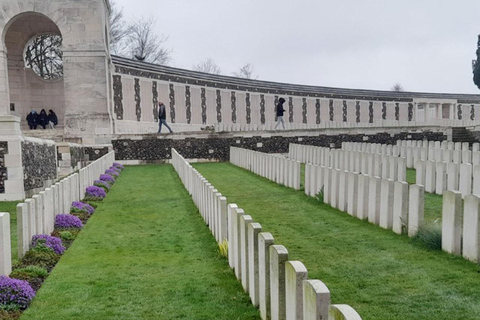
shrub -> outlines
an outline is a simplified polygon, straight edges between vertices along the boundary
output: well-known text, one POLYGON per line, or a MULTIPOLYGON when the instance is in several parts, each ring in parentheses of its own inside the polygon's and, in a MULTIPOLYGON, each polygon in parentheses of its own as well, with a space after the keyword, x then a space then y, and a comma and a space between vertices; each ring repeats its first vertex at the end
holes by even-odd
POLYGON ((31 301, 35 295, 35 291, 33 290, 28 282, 23 280, 13 279, 6 276, 0 276, 0 304, 7 309, 26 309, 31 301))
POLYGON ((426 225, 419 228, 417 234, 413 238, 414 241, 420 243, 424 245, 429 249, 434 250, 442 250, 442 233, 441 226, 435 223, 430 225, 426 225))
POLYGON ((106 193, 102 188, 95 186, 90 186, 86 188, 86 198, 92 200, 103 200, 104 197, 105 199, 106 193))
POLYGON ((107 169, 105 172, 105 174, 107 174, 113 176, 115 178, 117 178, 119 175, 120 174, 116 171, 111 169, 107 169))
POLYGON ((121 173, 122 170, 120 168, 113 166, 112 166, 108 169, 116 171, 117 173, 121 173))
POLYGON ((100 180, 96 180, 95 182, 94 180, 94 186, 100 187, 103 188, 107 194, 111 187, 111 185, 105 181, 100 180))
POLYGON ((225 257, 228 257, 228 242, 225 238, 221 243, 218 244, 219 248, 220 254, 225 257))
POLYGON ((101 174, 100 176, 100 180, 103 181, 105 181, 111 185, 115 182, 115 178, 112 176, 108 174, 101 174))
POLYGON ((83 226, 81 220, 77 217, 73 215, 69 214, 60 214, 56 216, 55 223, 55 227, 58 228, 64 229, 73 228, 82 228, 83 226))
POLYGON ((78 218, 79 218, 83 225, 85 225, 88 220, 89 219, 91 215, 88 212, 84 211, 76 211, 78 212, 73 212, 70 214, 78 218))
POLYGON ((46 268, 49 271, 54 267, 60 258, 60 255, 56 254, 52 249, 45 250, 46 247, 42 248, 41 247, 33 248, 26 252, 25 256, 21 259, 18 265, 20 268, 34 265, 46 268))
POLYGON ((90 205, 86 203, 75 201, 76 202, 72 202, 71 208, 71 212, 80 212, 78 211, 86 212, 91 215, 92 214, 94 213, 95 209, 90 205))
POLYGON ((59 231, 60 238, 63 240, 74 240, 76 238, 76 234, 75 236, 71 231, 61 231, 60 233, 59 231))
POLYGON ((57 229, 52 232, 52 236, 55 236, 61 239, 63 244, 68 249, 73 242, 80 231, 82 229, 77 229, 59 230, 57 229))
POLYGON ((65 248, 62 244, 62 243, 61 239, 53 236, 42 234, 40 235, 34 235, 32 238, 32 242, 31 247, 34 248, 43 245, 48 248, 52 249, 55 253, 60 255, 64 253, 65 249, 65 248))
POLYGON ((23 268, 19 268, 12 271, 10 275, 11 279, 12 278, 20 279, 16 276, 21 275, 28 275, 32 277, 37 277, 45 279, 48 275, 48 270, 42 267, 33 265, 34 266, 28 266, 23 268))
POLYGON ((122 164, 115 162, 114 161, 113 166, 114 166, 121 169, 123 172, 124 166, 122 164))
POLYGON ((0 319, 5 320, 16 320, 20 319, 21 313, 23 313, 19 310, 11 310, 7 311, 0 308, 0 319))

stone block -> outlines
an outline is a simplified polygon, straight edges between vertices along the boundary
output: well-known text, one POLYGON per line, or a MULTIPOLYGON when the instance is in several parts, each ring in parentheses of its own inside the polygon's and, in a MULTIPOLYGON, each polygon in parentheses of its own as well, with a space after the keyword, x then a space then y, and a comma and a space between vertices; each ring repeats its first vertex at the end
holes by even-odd
POLYGON ((395 233, 400 234, 406 233, 408 225, 408 206, 409 200, 408 183, 402 181, 398 181, 394 183, 394 189, 393 212, 393 222, 392 229, 395 233))
POLYGON ((461 254, 462 228, 462 194, 458 191, 446 191, 443 196, 442 215, 442 249, 447 252, 452 254, 459 255, 461 254))
POLYGON ((408 213, 408 235, 411 237, 415 236, 419 229, 419 228, 423 226, 424 222, 424 187, 421 185, 415 184, 417 185, 411 185, 409 191, 409 202, 408 213))
POLYGON ((11 273, 12 269, 12 258, 11 249, 10 226, 10 214, 7 212, 0 212, 0 275, 4 275, 7 276, 11 273))
POLYGON ((368 206, 368 221, 378 226, 380 218, 380 185, 381 181, 380 177, 369 177, 368 206))
POLYGON ((280 245, 272 245, 269 247, 270 259, 270 287, 271 309, 271 320, 278 320, 285 319, 286 315, 285 292, 285 264, 288 259, 288 251, 284 246, 280 245))
POLYGON ((248 248, 249 278, 249 292, 252 304, 257 307, 259 306, 259 246, 258 235, 262 230, 262 226, 258 223, 249 223, 248 226, 248 248))
POLYGON ((308 273, 306 268, 302 262, 298 261, 287 261, 285 264, 285 283, 286 305, 286 320, 303 320, 303 281, 308 279, 308 273))
POLYGON ((391 229, 393 225, 393 216, 394 188, 394 181, 389 179, 385 180, 381 180, 380 204, 380 215, 379 224, 381 228, 387 229, 391 229))
POLYGON ((330 297, 330 292, 326 285, 322 281, 318 280, 305 280, 303 283, 303 312, 304 320, 309 320, 328 319, 328 310, 331 302, 330 297))
POLYGON ((271 316, 271 310, 270 287, 270 252, 269 247, 274 244, 274 239, 271 233, 265 232, 261 232, 258 236, 258 255, 259 263, 258 267, 259 281, 259 306, 260 312, 262 319, 269 319, 271 316))
POLYGON ((462 245, 463 243, 462 254, 465 259, 466 259, 476 263, 480 262, 480 199, 478 195, 467 195, 464 199, 463 226, 463 238, 462 245))

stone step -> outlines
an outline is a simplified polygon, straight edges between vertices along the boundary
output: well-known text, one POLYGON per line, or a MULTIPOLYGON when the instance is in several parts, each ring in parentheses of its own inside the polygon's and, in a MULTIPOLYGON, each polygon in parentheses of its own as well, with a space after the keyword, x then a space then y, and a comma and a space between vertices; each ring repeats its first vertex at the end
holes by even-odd
POLYGON ((24 136, 51 140, 58 142, 63 141, 64 132, 63 127, 57 127, 54 129, 39 129, 33 130, 27 129, 23 129, 22 132, 24 136))

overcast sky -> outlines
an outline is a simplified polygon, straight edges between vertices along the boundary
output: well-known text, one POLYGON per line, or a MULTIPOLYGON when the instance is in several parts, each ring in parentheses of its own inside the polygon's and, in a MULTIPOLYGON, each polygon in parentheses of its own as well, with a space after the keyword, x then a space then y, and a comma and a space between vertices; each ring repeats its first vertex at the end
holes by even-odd
POLYGON ((171 66, 188 69, 207 58, 212 58, 220 67, 223 75, 230 75, 249 62, 254 65, 254 73, 259 80, 347 88, 390 90, 395 83, 400 83, 406 91, 480 94, 480 90, 473 84, 471 63, 476 57, 477 37, 480 32, 480 0, 310 0, 169 0, 114 0, 123 10, 126 20, 136 17, 147 17, 154 15, 157 19, 158 33, 169 37, 165 45, 173 51, 171 66))

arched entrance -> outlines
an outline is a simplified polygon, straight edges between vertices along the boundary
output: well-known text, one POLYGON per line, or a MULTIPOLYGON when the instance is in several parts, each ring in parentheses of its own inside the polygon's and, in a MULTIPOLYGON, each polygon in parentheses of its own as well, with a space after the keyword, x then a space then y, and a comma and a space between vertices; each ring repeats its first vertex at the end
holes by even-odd
POLYGON ((25 63, 25 55, 27 44, 31 43, 40 35, 56 35, 61 36, 60 28, 50 19, 42 14, 30 12, 20 14, 13 18, 4 32, 4 39, 7 52, 8 79, 10 103, 7 110, 9 114, 16 115, 22 119, 21 126, 22 130, 28 130, 28 126, 25 119, 27 115, 31 110, 36 110, 39 114, 42 109, 48 111, 50 109, 54 110, 58 117, 60 128, 64 126, 65 104, 64 81, 63 77, 53 79, 47 76, 43 77, 25 63))

